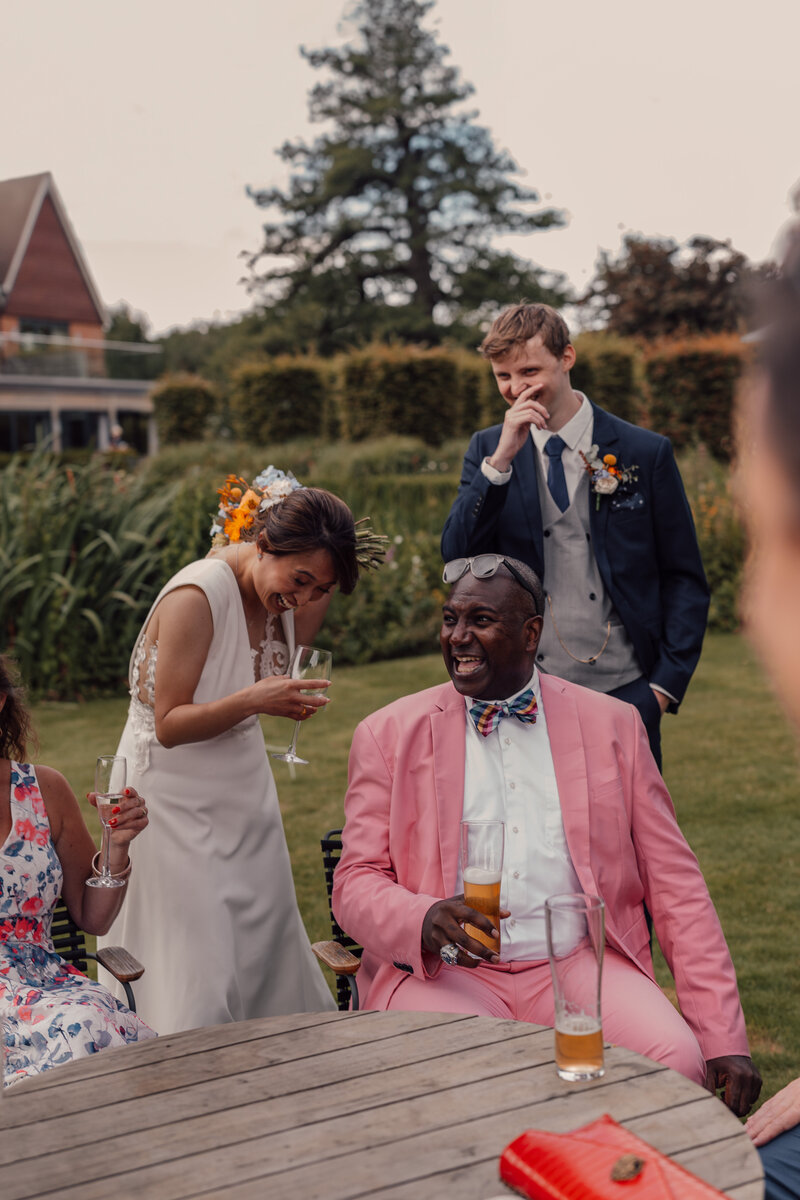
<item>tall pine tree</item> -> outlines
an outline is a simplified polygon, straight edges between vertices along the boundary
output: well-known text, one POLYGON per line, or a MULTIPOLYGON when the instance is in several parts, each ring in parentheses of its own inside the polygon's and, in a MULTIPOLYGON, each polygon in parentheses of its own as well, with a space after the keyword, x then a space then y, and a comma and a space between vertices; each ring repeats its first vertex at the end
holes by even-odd
POLYGON ((247 190, 272 218, 265 224, 263 245, 249 260, 251 290, 261 296, 284 331, 326 353, 372 337, 388 336, 437 342, 446 334, 474 335, 475 325, 499 305, 524 297, 558 303, 567 298, 563 277, 549 275, 513 254, 492 248, 493 236, 506 233, 526 233, 563 224, 562 213, 542 206, 537 193, 514 180, 520 169, 463 105, 473 90, 445 60, 450 53, 422 23, 434 0, 358 0, 348 13, 358 35, 343 47, 300 51, 311 66, 328 74, 310 93, 310 118, 327 128, 311 145, 287 141, 278 153, 292 171, 288 189, 247 190))

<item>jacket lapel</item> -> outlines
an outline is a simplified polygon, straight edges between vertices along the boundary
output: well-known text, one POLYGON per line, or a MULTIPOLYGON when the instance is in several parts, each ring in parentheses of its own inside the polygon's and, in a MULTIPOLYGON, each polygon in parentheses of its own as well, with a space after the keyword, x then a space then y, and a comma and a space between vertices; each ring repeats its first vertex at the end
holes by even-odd
POLYGON ((554 676, 540 674, 542 701, 545 713, 566 839, 572 861, 584 892, 597 895, 598 889, 591 867, 588 777, 580 722, 575 701, 561 680, 554 676))
POLYGON ((438 818, 439 844, 444 896, 453 894, 458 871, 460 827, 463 811, 465 767, 465 706, 463 698, 452 687, 450 695, 446 693, 439 709, 433 711, 430 717, 433 752, 434 781, 438 818))
MULTIPOLYGON (((594 555, 606 587, 610 587, 611 573, 608 558, 606 542, 606 531, 609 514, 609 506, 608 497, 602 498, 598 507, 597 496, 589 487, 589 517, 594 555)), ((598 452, 601 458, 607 453, 614 453, 618 455, 618 448, 619 437, 614 423, 609 420, 607 414, 593 403, 592 406, 594 419, 592 440, 598 447, 598 452)))

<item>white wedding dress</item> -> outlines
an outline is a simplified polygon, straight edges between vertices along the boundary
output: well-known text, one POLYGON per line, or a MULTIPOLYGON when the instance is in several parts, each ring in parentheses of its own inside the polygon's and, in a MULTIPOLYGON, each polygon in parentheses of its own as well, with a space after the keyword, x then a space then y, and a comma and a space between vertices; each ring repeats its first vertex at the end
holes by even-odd
MULTIPOLYGON (((173 589, 191 584, 203 590, 212 611, 212 643, 193 699, 200 703, 224 697, 254 682, 254 662, 236 578, 227 563, 213 558, 190 563, 165 585, 152 607, 133 652, 130 671, 131 703, 118 751, 128 758, 128 781, 147 799, 149 826, 130 846, 132 870, 122 910, 100 945, 122 944, 145 965, 145 974, 135 985, 138 1013, 158 1034, 269 1015, 331 1009, 336 1006, 313 954, 298 909, 276 790, 257 716, 212 739, 166 749, 156 740, 152 705, 157 649, 144 635, 158 600, 173 589)), ((260 674, 283 672, 294 644, 293 615, 287 613, 282 622, 287 645, 277 639, 263 646, 260 674)))

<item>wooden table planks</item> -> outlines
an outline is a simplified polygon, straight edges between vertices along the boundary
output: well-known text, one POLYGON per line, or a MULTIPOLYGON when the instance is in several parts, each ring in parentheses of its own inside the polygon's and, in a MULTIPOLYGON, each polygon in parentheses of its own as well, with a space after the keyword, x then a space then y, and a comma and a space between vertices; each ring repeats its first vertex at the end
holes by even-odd
POLYGON ((487 1200, 505 1191, 498 1178, 498 1158, 505 1144, 529 1126, 564 1132, 608 1112, 641 1137, 738 1200, 763 1200, 760 1161, 741 1125, 720 1101, 675 1073, 621 1047, 606 1050, 606 1076, 588 1085, 566 1084, 555 1075, 552 1030, 515 1022, 448 1014, 369 1013, 293 1015, 190 1031, 72 1063, 9 1090, 0 1105, 0 1175, 3 1200, 45 1197, 81 1200, 134 1197, 171 1200, 199 1197, 353 1200, 371 1196, 405 1200, 458 1196, 460 1200, 487 1200))

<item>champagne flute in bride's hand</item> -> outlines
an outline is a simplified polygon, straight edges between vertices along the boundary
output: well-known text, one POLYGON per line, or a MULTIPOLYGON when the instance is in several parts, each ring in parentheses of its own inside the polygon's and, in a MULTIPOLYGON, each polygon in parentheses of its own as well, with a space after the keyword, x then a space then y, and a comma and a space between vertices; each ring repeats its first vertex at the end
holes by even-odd
POLYGON ((109 755, 97 757, 95 776, 95 790, 97 797, 97 810, 103 829, 101 853, 101 870, 99 875, 90 877, 86 882, 88 886, 99 887, 122 887, 128 881, 113 877, 110 872, 110 831, 109 824, 113 815, 113 810, 122 800, 126 782, 127 763, 125 756, 109 755))
MULTIPOLYGON (((287 673, 291 677, 297 679, 322 680, 331 680, 332 657, 331 652, 311 646, 297 645, 291 657, 287 673)), ((307 764, 308 760, 299 757, 296 752, 296 744, 301 722, 296 721, 290 749, 283 753, 273 753, 272 757, 292 764, 307 764)), ((306 695, 325 695, 328 689, 316 688, 303 689, 306 695)))

